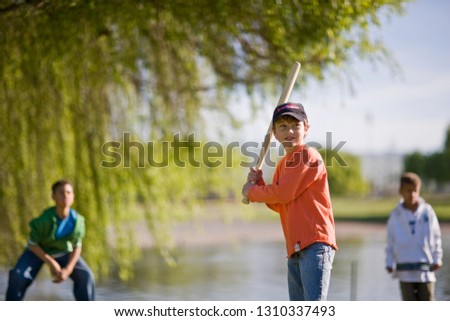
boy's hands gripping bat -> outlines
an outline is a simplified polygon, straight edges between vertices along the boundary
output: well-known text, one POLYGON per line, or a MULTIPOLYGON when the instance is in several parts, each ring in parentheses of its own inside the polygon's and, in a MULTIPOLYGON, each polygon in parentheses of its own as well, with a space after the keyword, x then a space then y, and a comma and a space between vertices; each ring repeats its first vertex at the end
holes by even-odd
MULTIPOLYGON (((295 62, 291 69, 290 73, 284 87, 281 95, 278 102, 277 106, 282 104, 288 102, 291 93, 301 67, 301 65, 299 62, 295 62)), ((263 163, 265 157, 268 151, 270 142, 271 142, 273 134, 272 125, 273 127, 272 121, 271 121, 267 130, 262 147, 260 151, 258 162, 254 169, 261 170, 263 163)), ((245 197, 241 200, 245 204, 249 204, 249 199, 245 197)))

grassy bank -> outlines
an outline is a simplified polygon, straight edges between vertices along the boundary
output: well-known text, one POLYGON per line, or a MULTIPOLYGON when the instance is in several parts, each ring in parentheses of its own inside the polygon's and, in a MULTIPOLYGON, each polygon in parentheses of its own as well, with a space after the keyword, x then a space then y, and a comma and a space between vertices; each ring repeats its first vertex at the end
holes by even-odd
MULTIPOLYGON (((386 222, 390 213, 399 201, 399 197, 395 196, 389 197, 374 197, 364 198, 336 197, 332 198, 334 213, 336 220, 354 220, 363 221, 386 222)), ((432 205, 440 221, 445 222, 450 222, 450 195, 423 195, 425 200, 432 205)))
POLYGON ((351 221, 362 221, 386 222, 389 214, 397 203, 398 201, 398 197, 369 198, 345 197, 333 197, 332 200, 334 215, 336 220, 351 221))
MULTIPOLYGON (((399 196, 390 196, 388 197, 367 197, 363 198, 349 197, 333 197, 332 202, 336 221, 360 221, 385 223, 390 213, 399 201, 399 196)), ((236 218, 247 220, 268 220, 277 219, 277 216, 263 204, 259 204, 243 205, 239 200, 234 201, 219 202, 211 201, 198 207, 197 217, 202 218, 214 217, 226 220, 232 220, 236 218)), ((441 222, 450 222, 450 195, 423 195, 426 201, 432 205, 441 222)))

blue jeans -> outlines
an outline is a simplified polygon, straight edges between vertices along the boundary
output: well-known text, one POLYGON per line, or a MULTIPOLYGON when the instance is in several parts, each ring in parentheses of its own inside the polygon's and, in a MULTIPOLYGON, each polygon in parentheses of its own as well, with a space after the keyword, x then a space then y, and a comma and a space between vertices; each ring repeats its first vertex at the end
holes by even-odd
MULTIPOLYGON (((26 249, 19 259, 15 267, 10 271, 7 291, 6 296, 6 301, 16 301, 23 300, 27 289, 32 283, 43 265, 43 261, 32 252, 30 250, 26 249)), ((93 274, 88 266, 81 257, 78 260, 70 277, 74 281, 73 291, 76 301, 91 301, 95 299, 95 284, 93 274)), ((69 253, 54 259, 63 267, 67 265, 70 254, 69 253)))
POLYGON ((291 301, 314 301, 327 300, 329 286, 332 266, 335 254, 334 248, 324 243, 315 243, 302 250, 293 254, 288 260, 288 281, 289 297, 291 301))

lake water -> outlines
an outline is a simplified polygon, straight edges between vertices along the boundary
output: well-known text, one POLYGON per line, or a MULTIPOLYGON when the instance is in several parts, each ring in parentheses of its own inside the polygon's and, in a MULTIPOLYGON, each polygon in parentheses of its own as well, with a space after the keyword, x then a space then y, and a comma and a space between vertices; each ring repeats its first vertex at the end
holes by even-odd
MULTIPOLYGON (((178 265, 172 269, 167 266, 155 250, 146 250, 142 259, 135 264, 135 278, 124 284, 115 279, 97 283, 96 300, 137 301, 141 300, 168 301, 172 300, 191 301, 219 301, 287 300, 286 262, 284 246, 282 241, 254 242, 246 242, 209 246, 198 246, 180 249, 177 258, 178 265)), ((391 278, 384 270, 384 250, 385 244, 384 235, 380 234, 373 235, 369 233, 365 236, 346 238, 338 242, 340 248, 335 257, 329 294, 329 300, 337 301, 360 300, 381 301, 400 300, 398 281, 391 278)), ((26 300, 73 300, 70 280, 60 285, 55 285, 49 281, 45 274, 41 272, 38 278, 27 293, 26 300)), ((444 252, 444 267, 437 272, 436 300, 450 300, 450 237, 443 234, 444 252)), ((0 298, 4 299, 7 280, 7 273, 4 267, 0 272, 0 298)))

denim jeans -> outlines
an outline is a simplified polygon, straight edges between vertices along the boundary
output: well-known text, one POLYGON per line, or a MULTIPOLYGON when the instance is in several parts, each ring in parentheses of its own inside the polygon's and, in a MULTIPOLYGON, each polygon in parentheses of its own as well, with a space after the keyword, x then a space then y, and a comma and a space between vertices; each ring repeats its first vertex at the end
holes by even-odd
MULTIPOLYGON (((19 259, 15 267, 10 271, 7 291, 6 296, 6 301, 16 301, 23 300, 27 289, 32 283, 43 265, 43 261, 32 252, 30 250, 26 249, 19 259)), ((76 301, 90 301, 95 299, 95 284, 93 274, 88 266, 81 257, 78 260, 70 277, 73 281, 73 291, 76 301)), ((70 254, 69 253, 54 259, 63 267, 67 264, 70 254)))
POLYGON ((314 301, 327 300, 329 286, 332 266, 335 254, 334 248, 324 243, 315 243, 292 255, 288 260, 288 281, 289 297, 291 301, 314 301))

